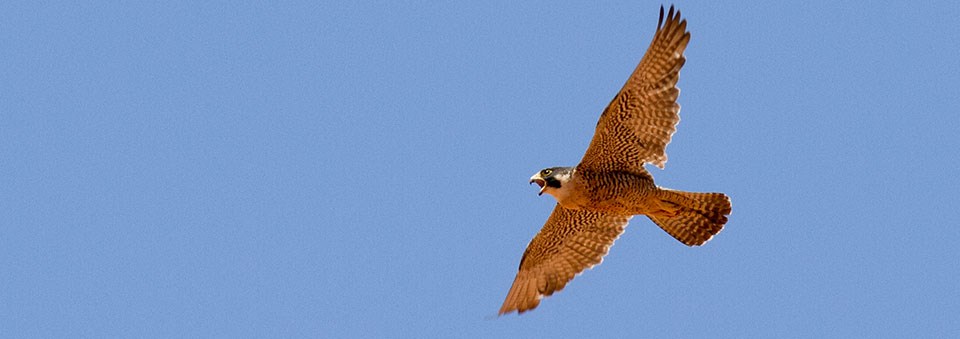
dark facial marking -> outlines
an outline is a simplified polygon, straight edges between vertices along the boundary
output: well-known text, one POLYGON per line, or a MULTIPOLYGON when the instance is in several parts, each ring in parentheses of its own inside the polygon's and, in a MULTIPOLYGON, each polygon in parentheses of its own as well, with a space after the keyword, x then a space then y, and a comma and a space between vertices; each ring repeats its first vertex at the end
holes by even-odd
POLYGON ((550 177, 545 178, 545 185, 551 187, 556 188, 560 188, 561 186, 561 182, 552 176, 550 177))

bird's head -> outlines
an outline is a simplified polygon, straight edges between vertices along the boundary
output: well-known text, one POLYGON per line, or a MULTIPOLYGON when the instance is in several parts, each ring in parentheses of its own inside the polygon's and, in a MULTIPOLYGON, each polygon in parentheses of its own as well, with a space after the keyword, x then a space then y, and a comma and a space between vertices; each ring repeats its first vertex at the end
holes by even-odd
POLYGON ((539 185, 541 189, 537 195, 541 195, 544 193, 550 194, 555 197, 559 198, 558 194, 565 188, 564 185, 570 180, 574 167, 552 167, 541 170, 530 178, 530 183, 535 183, 539 185))

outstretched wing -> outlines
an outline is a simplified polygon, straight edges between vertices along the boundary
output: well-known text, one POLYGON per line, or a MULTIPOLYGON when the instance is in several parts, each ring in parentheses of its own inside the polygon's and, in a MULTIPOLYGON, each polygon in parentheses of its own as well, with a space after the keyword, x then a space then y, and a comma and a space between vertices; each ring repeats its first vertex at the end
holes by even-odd
POLYGON ((499 312, 500 315, 514 311, 522 313, 538 306, 543 296, 550 296, 555 292, 563 289, 567 283, 584 270, 600 263, 610 247, 623 231, 631 216, 625 216, 581 210, 569 210, 557 204, 544 226, 529 244, 522 258, 517 276, 499 312))
POLYGON ((667 159, 665 149, 678 125, 680 107, 676 102, 680 90, 676 87, 679 77, 679 72, 685 61, 683 53, 690 39, 690 33, 686 31, 686 20, 681 20, 679 10, 675 14, 672 5, 664 23, 662 6, 657 31, 646 53, 631 76, 600 117, 594 136, 578 168, 598 170, 615 170, 645 173, 643 163, 652 163, 662 169, 667 159))

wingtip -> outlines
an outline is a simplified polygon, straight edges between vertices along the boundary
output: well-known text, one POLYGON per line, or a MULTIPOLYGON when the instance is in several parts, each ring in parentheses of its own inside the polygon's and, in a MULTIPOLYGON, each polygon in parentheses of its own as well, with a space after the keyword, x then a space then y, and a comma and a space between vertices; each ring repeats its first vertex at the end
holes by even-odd
POLYGON ((498 318, 508 314, 516 312, 518 315, 523 314, 523 313, 528 310, 523 310, 516 307, 509 307, 505 305, 501 307, 501 308, 498 312, 497 318, 498 316, 498 318))
MULTIPOLYGON (((665 16, 664 7, 665 6, 661 5, 657 28, 658 31, 668 25, 673 21, 681 20, 681 11, 671 4, 665 16), (664 19, 667 19, 665 24, 664 19)), ((683 18, 682 21, 686 21, 683 18)))
POLYGON ((662 4, 660 8, 658 23, 657 26, 657 30, 658 30, 662 27, 664 16, 664 7, 662 4))

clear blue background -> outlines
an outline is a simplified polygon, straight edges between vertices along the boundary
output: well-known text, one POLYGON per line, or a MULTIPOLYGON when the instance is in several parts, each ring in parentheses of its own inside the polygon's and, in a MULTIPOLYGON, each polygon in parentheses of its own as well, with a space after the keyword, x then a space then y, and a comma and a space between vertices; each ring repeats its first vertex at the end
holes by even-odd
POLYGON ((28 2, 0 3, 0 337, 716 337, 960 337, 960 60, 960 6, 954 1, 889 4, 822 1, 790 5, 696 1, 678 3, 693 32, 680 82, 683 120, 669 147, 667 170, 651 169, 660 185, 685 190, 727 192, 735 209, 724 231, 705 247, 687 249, 644 218, 636 218, 601 265, 587 272, 529 314, 495 317, 525 247, 552 210, 554 199, 538 196, 526 179, 542 167, 576 164, 587 146, 598 115, 636 65, 654 33, 660 2, 626 1, 601 4, 485 2, 475 4, 307 2, 292 3, 160 2, 155 4, 28 2))

